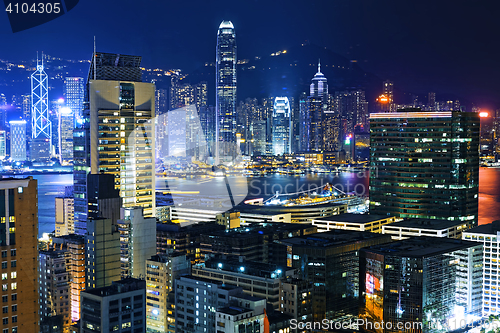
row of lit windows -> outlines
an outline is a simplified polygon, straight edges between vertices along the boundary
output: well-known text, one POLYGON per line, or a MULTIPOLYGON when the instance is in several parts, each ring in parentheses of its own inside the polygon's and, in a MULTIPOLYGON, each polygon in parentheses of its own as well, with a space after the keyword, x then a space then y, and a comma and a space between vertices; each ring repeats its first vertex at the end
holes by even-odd
MULTIPOLYGON (((11 273, 11 279, 13 279, 17 278, 17 273, 18 272, 14 271, 12 272, 11 273)), ((7 280, 8 278, 8 273, 2 273, 2 280, 7 280)))

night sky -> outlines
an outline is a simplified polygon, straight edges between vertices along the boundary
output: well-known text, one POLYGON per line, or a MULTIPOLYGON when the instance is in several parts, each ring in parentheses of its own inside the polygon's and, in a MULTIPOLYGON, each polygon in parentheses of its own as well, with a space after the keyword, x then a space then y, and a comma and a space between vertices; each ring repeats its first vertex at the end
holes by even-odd
POLYGON ((33 58, 37 50, 56 56, 72 59, 90 59, 93 47, 93 35, 97 38, 97 51, 142 55, 146 67, 181 68, 188 72, 214 60, 217 27, 222 20, 230 20, 235 24, 239 58, 249 58, 282 50, 306 41, 325 47, 350 59, 355 59, 363 69, 385 79, 391 79, 400 90, 423 94, 433 91, 443 94, 453 94, 464 100, 476 101, 479 106, 500 108, 500 87, 499 44, 500 22, 498 18, 500 7, 495 1, 458 1, 436 0, 432 1, 394 0, 339 1, 335 0, 238 0, 234 1, 112 0, 82 0, 73 10, 53 21, 32 29, 12 34, 5 12, 0 14, 0 58, 10 60, 33 58))

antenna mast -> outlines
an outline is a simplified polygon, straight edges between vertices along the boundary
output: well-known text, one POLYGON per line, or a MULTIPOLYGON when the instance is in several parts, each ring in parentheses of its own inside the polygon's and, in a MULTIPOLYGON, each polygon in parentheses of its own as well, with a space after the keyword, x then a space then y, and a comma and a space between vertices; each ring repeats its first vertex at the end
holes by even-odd
POLYGON ((94 67, 94 80, 96 80, 96 39, 94 35, 94 65, 93 63, 94 67))

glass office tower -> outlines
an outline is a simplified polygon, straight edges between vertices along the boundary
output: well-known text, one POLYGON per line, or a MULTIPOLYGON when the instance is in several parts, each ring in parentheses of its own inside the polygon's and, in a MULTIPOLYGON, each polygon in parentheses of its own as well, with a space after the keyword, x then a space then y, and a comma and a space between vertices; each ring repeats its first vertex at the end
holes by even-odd
POLYGON ((478 222, 479 154, 479 117, 478 113, 453 111, 447 112, 425 112, 418 109, 406 109, 391 113, 375 113, 370 116, 371 173, 370 178, 370 213, 412 218, 446 219, 455 221, 465 221, 471 226, 478 222))
POLYGON ((216 112, 217 116, 216 131, 218 138, 216 148, 216 162, 218 162, 220 156, 235 156, 236 152, 236 99, 237 85, 236 66, 237 60, 235 32, 234 27, 231 21, 223 21, 219 27, 217 37, 216 66, 216 112))
POLYGON ((273 128, 272 129, 272 141, 273 151, 274 155, 280 155, 287 154, 291 152, 290 145, 290 136, 291 118, 290 105, 289 101, 287 97, 276 97, 274 107, 272 121, 273 128))
POLYGON ((87 174, 107 173, 115 175, 115 188, 119 190, 125 207, 143 206, 146 216, 153 216, 155 203, 154 180, 154 144, 155 138, 154 127, 151 122, 155 114, 155 84, 141 82, 141 57, 97 52, 92 59, 88 77, 82 120, 74 132, 74 187, 75 233, 85 235, 88 212, 87 183, 87 174))

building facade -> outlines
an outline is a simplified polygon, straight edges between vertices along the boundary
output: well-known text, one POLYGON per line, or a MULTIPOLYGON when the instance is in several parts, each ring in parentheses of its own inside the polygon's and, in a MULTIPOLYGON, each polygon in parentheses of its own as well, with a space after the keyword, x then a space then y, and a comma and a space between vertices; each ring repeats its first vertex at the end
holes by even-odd
POLYGON ((184 254, 177 253, 177 254, 172 253, 168 255, 155 255, 146 261, 146 296, 147 304, 146 308, 147 328, 148 332, 155 333, 175 333, 175 302, 171 302, 175 297, 175 280, 181 276, 190 274, 191 263, 184 254))
POLYGON ((86 269, 86 281, 87 285, 86 289, 99 288, 108 286, 114 281, 120 280, 121 274, 120 249, 120 234, 117 227, 111 219, 89 219, 86 237, 86 252, 87 256, 86 269))
POLYGON ((64 81, 64 88, 65 106, 71 109, 71 114, 73 115, 74 125, 75 125, 81 121, 83 114, 83 104, 85 96, 85 82, 83 77, 66 77, 64 81))
POLYGON ((74 120, 75 116, 74 112, 71 108, 67 107, 63 107, 59 109, 58 116, 58 128, 59 160, 62 165, 72 165, 73 161, 73 136, 74 120))
POLYGON ((364 247, 374 245, 383 244, 391 242, 390 236, 367 232, 362 232, 347 230, 332 230, 332 231, 313 234, 301 237, 296 237, 279 241, 282 253, 286 256, 287 266, 299 270, 299 278, 313 282, 312 310, 313 320, 319 322, 325 319, 330 320, 349 320, 357 317, 359 302, 359 250, 364 247))
POLYGON ((81 293, 82 299, 81 305, 82 313, 82 319, 80 322, 80 333, 108 332, 146 332, 146 303, 145 294, 146 284, 144 280, 130 278, 115 282, 109 286, 101 288, 87 290, 81 293))
POLYGON ((84 236, 72 234, 53 238, 52 237, 53 249, 56 250, 61 250, 65 251, 66 259, 66 268, 69 273, 70 281, 70 299, 71 305, 70 309, 71 313, 71 320, 76 323, 80 318, 80 308, 81 292, 86 288, 85 281, 86 266, 85 249, 86 249, 84 236))
POLYGON ((20 121, 11 121, 10 124, 11 129, 10 148, 10 157, 13 162, 21 162, 27 160, 26 147, 26 121, 22 120, 20 121))
POLYGON ((38 200, 37 183, 32 177, 21 179, 0 179, 0 248, 2 260, 2 266, 0 272, 2 276, 2 302, 3 312, 0 330, 11 332, 38 332, 39 322, 39 299, 37 278, 38 274, 38 209, 36 204, 38 200))
POLYGON ((454 239, 442 238, 438 243, 434 237, 417 237, 392 243, 360 249, 359 292, 361 298, 359 315, 366 323, 363 328, 367 332, 381 332, 374 323, 391 323, 394 332, 398 330, 398 323, 411 323, 410 327, 406 326, 404 332, 434 332, 459 330, 461 321, 470 322, 481 318, 482 300, 482 263, 483 253, 481 244, 454 239))
POLYGON ((216 112, 217 116, 216 127, 217 138, 216 147, 216 161, 219 160, 220 155, 225 156, 231 155, 235 157, 236 129, 236 105, 237 83, 237 73, 236 69, 237 61, 237 51, 235 30, 233 24, 229 21, 223 21, 219 27, 217 35, 216 66, 216 112))
POLYGON ((55 236, 57 237, 70 234, 74 234, 74 197, 55 197, 55 236))
POLYGON ((289 101, 287 97, 276 97, 274 104, 274 107, 272 119, 272 135, 273 155, 280 155, 287 154, 291 153, 291 137, 290 133, 291 129, 291 116, 290 105, 289 101))
POLYGON ((75 203, 75 232, 84 235, 86 231, 86 225, 88 213, 87 182, 87 175, 103 172, 113 174, 116 178, 115 186, 127 201, 126 205, 140 205, 152 211, 146 213, 151 215, 154 211, 154 191, 150 191, 154 178, 154 127, 150 122, 154 115, 154 84, 142 83, 141 57, 97 52, 92 57, 86 87, 86 97, 83 107, 83 116, 74 131, 74 170, 73 174, 75 203), (135 174, 140 184, 136 187, 131 179, 135 174), (139 169, 131 171, 137 160, 139 169))
POLYGON ((122 277, 144 278, 146 275, 146 261, 152 256, 156 255, 156 219, 151 217, 146 219, 143 214, 143 208, 122 208, 121 213, 121 218, 118 222, 118 226, 120 235, 120 249, 121 273, 122 277))
POLYGON ((189 276, 182 276, 176 281, 175 292, 175 319, 176 333, 216 333, 217 329, 216 325, 217 319, 216 313, 217 309, 225 307, 229 302, 230 296, 236 296, 242 293, 242 289, 231 285, 225 285, 218 281, 204 278, 189 276))
POLYGON ((500 271, 498 254, 500 243, 500 221, 494 221, 490 224, 482 225, 463 232, 462 237, 465 240, 481 243, 483 246, 484 255, 482 261, 482 278, 483 282, 482 297, 483 304, 482 309, 482 313, 483 317, 488 317, 491 315, 500 315, 500 301, 497 289, 498 288, 497 284, 500 277, 500 271))
POLYGON ((49 160, 51 156, 52 144, 51 146, 52 132, 52 123, 49 118, 48 82, 48 75, 44 72, 43 55, 41 63, 37 61, 36 71, 31 76, 31 116, 32 138, 32 144, 30 152, 30 160, 38 162, 45 162, 49 160))
POLYGON ((71 306, 70 291, 70 276, 69 271, 66 266, 66 256, 64 250, 51 250, 47 251, 40 251, 39 258, 39 281, 40 309, 39 314, 42 323, 50 317, 55 316, 63 316, 63 331, 68 333, 71 322, 70 311, 71 306))
POLYGON ((406 218, 419 218, 442 219, 467 222, 470 227, 478 222, 479 152, 479 114, 470 112, 426 112, 419 109, 406 109, 391 113, 371 113, 370 118, 371 172, 370 177, 370 212, 376 214, 389 215, 406 218))

